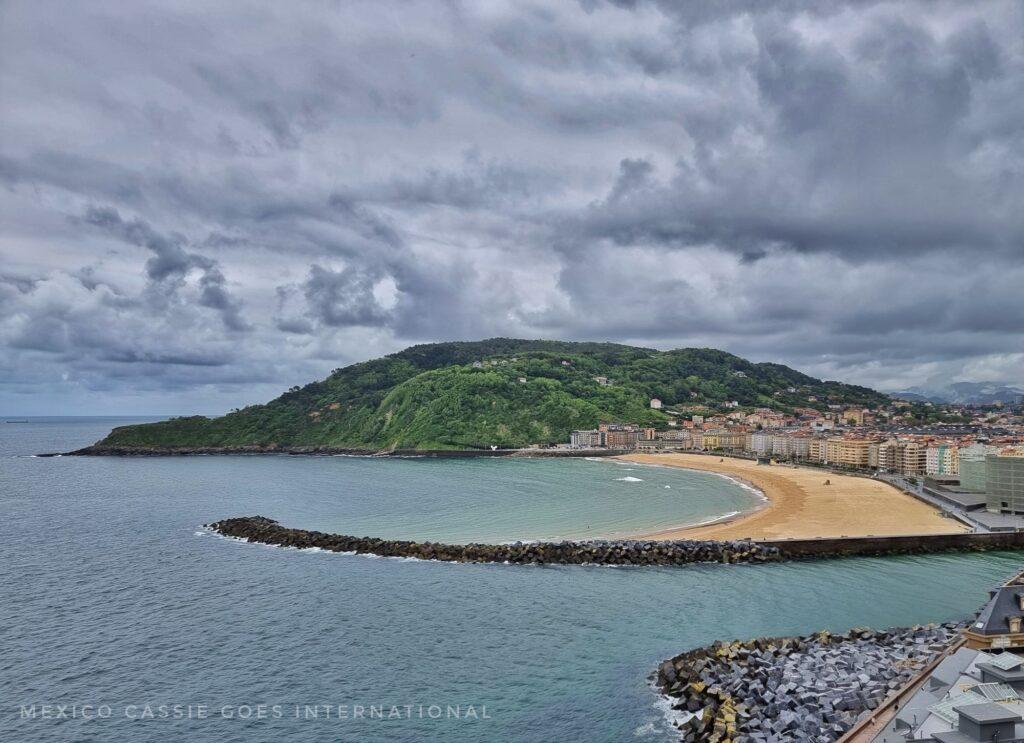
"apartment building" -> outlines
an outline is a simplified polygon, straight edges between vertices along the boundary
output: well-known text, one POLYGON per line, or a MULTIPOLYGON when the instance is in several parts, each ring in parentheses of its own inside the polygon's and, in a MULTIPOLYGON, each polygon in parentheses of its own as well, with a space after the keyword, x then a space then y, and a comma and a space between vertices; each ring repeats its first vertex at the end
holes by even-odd
POLYGON ((878 444, 876 468, 894 472, 899 470, 901 466, 901 450, 899 442, 895 439, 889 439, 878 444))
POLYGON ((603 433, 604 441, 604 445, 609 448, 616 449, 630 449, 635 448, 637 443, 642 437, 642 432, 634 430, 609 429, 603 433))
POLYGON ((750 450, 754 453, 760 456, 766 456, 772 454, 774 434, 763 432, 753 432, 750 436, 750 450))
POLYGON ((811 439, 805 435, 796 435, 788 437, 789 447, 789 452, 790 456, 800 459, 808 459, 810 454, 810 447, 811 439))
POLYGON ((789 438, 781 435, 777 435, 772 437, 772 446, 771 453, 773 457, 780 458, 785 458, 790 455, 789 438))
POLYGON ((746 431, 724 431, 719 434, 719 444, 720 448, 730 450, 744 450, 746 442, 746 431))
POLYGON ((926 450, 926 462, 925 473, 932 476, 959 475, 959 462, 957 445, 949 443, 939 443, 928 446, 926 450))
POLYGON ((702 448, 712 450, 721 448, 721 435, 726 432, 716 429, 703 431, 702 448))
POLYGON ((603 446, 603 433, 598 430, 577 430, 570 433, 570 448, 577 449, 588 449, 603 446))
POLYGON ((900 444, 902 450, 900 459, 901 463, 899 471, 904 474, 913 475, 924 474, 926 468, 927 454, 927 445, 921 442, 915 441, 907 441, 900 444))
POLYGON ((843 466, 868 467, 868 454, 871 442, 863 439, 851 439, 833 438, 826 441, 826 461, 843 466))

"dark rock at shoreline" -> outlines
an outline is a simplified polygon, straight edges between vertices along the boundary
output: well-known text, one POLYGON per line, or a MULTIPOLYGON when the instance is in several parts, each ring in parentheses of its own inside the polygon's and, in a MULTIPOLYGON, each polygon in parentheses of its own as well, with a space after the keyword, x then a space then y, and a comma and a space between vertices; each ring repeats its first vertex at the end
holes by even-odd
POLYGON ((478 543, 459 545, 359 537, 287 528, 272 519, 260 516, 226 519, 206 526, 223 535, 260 543, 299 548, 319 548, 326 551, 347 552, 393 557, 413 557, 418 559, 470 563, 651 565, 677 565, 697 563, 757 563, 781 560, 779 549, 746 541, 698 541, 694 540, 654 541, 633 540, 517 543, 505 545, 482 544, 478 543))
MULTIPOLYGON (((420 450, 416 449, 373 450, 319 446, 301 446, 283 447, 275 445, 260 445, 213 447, 161 447, 93 445, 62 454, 68 456, 197 456, 220 455, 293 455, 326 456, 341 455, 395 457, 427 457, 450 458, 481 457, 571 457, 615 456, 630 453, 624 450, 519 449, 420 450)), ((38 456, 57 456, 57 453, 46 453, 38 456)))
POLYGON ((878 707, 889 695, 912 679, 921 669, 952 642, 963 625, 947 624, 876 631, 859 627, 841 635, 824 632, 801 637, 763 638, 742 642, 718 642, 662 662, 654 676, 654 683, 686 721, 679 723, 680 739, 689 743, 759 742, 771 740, 828 743, 837 739, 863 715, 878 707))

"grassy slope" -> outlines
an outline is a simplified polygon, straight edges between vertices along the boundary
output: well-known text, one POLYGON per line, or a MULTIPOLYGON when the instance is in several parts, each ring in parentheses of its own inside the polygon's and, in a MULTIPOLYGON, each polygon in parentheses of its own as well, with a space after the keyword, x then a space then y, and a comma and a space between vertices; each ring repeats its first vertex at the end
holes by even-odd
POLYGON ((169 447, 272 445, 376 449, 398 448, 455 449, 565 441, 571 429, 595 426, 601 420, 657 424, 667 416, 648 407, 649 397, 659 397, 667 404, 715 403, 733 399, 745 405, 824 407, 828 402, 875 405, 886 398, 870 389, 817 380, 777 364, 753 364, 724 352, 707 349, 688 349, 666 352, 608 344, 493 339, 489 341, 419 345, 394 355, 335 370, 327 379, 292 389, 267 405, 257 405, 217 418, 192 417, 115 429, 100 446, 169 447), (591 379, 599 374, 616 380, 614 386, 600 386, 591 379), (499 362, 477 370, 470 363, 484 359, 499 362), (808 403, 809 394, 819 397, 816 403, 808 403))

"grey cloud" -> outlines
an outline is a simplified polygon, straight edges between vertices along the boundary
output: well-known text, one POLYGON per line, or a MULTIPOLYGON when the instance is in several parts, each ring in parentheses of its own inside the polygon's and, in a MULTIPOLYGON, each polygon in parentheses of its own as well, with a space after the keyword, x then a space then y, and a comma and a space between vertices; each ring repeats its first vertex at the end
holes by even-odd
POLYGON ((326 326, 381 325, 387 322, 388 316, 375 297, 373 290, 379 277, 367 271, 348 266, 337 272, 314 264, 302 288, 312 315, 326 326))
POLYGON ((634 192, 649 186, 650 182, 650 177, 654 169, 652 164, 641 158, 631 159, 627 158, 620 161, 620 172, 606 201, 612 203, 620 201, 634 192))
POLYGON ((44 400, 68 379, 85 390, 187 394, 189 400, 249 402, 246 384, 287 387, 349 362, 425 340, 511 335, 619 340, 663 347, 704 344, 867 384, 898 384, 916 375, 1013 373, 1014 349, 1024 348, 1024 212, 1024 55, 1020 43, 1024 12, 1019 4, 856 0, 697 3, 592 1, 536 7, 506 2, 487 14, 472 6, 410 1, 398 28, 376 4, 230 7, 206 3, 203 12, 143 2, 129 8, 102 1, 68 6, 57 18, 30 4, 6 6, 0 26, 0 83, 10 104, 0 108, 0 261, 1 406, 9 389, 44 400))
POLYGON ((227 291, 225 277, 216 262, 200 254, 184 250, 185 238, 177 233, 165 235, 155 230, 150 224, 140 219, 124 220, 114 207, 89 207, 83 217, 83 221, 106 230, 132 245, 148 248, 154 255, 146 261, 146 273, 150 280, 157 283, 170 281, 175 291, 190 270, 195 269, 200 271, 198 303, 202 306, 218 310, 226 327, 233 331, 245 331, 251 328, 241 316, 241 303, 227 291))

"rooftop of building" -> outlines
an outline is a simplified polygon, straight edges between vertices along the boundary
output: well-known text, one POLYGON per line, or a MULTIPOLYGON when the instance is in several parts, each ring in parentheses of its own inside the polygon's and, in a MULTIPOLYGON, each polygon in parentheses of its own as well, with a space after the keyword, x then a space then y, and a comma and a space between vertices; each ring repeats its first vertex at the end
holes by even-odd
MULTIPOLYGON (((943 743, 962 743, 992 739, 964 733, 961 716, 980 726, 1009 723, 1014 725, 1013 739, 1024 738, 1024 698, 1021 693, 1024 683, 1024 673, 1019 672, 1024 658, 1012 652, 993 653, 986 651, 961 647, 940 662, 909 700, 905 702, 882 730, 872 739, 872 743, 905 743, 909 740, 937 740, 943 743), (1022 676, 1021 680, 1012 682, 992 681, 991 672, 1000 670, 996 664, 1009 666, 1007 677, 1022 676)), ((1000 741, 1008 742, 1012 738, 1000 737, 1000 741)))

